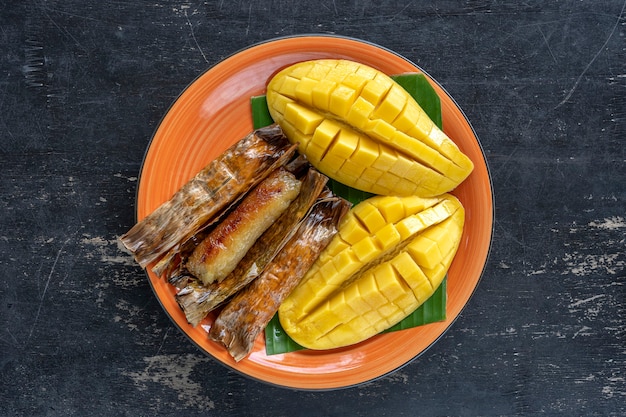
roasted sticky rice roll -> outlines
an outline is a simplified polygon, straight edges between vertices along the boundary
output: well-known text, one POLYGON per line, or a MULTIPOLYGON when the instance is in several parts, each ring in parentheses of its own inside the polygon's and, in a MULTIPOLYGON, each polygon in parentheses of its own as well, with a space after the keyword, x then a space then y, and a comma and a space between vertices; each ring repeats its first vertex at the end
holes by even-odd
POLYGON ((304 217, 318 197, 327 182, 328 178, 311 167, 302 179, 302 185, 299 195, 273 224, 261 235, 232 272, 221 281, 205 285, 199 280, 188 277, 181 289, 176 296, 177 301, 184 312, 188 322, 194 326, 199 324, 207 314, 249 283, 261 273, 291 235, 296 231, 298 224, 304 217))
POLYGON ((284 165, 294 153, 295 147, 289 144, 280 127, 272 125, 253 132, 233 145, 217 158, 212 161, 193 178, 180 188, 173 196, 145 218, 139 222, 119 239, 131 253, 142 268, 160 259, 167 253, 166 259, 155 271, 158 275, 169 266, 169 262, 176 256, 178 246, 186 241, 200 229, 215 218, 252 187, 257 184, 278 167, 284 165))
POLYGON ((187 270, 202 281, 205 285, 220 281, 232 272, 254 243, 265 231, 288 207, 300 192, 301 183, 293 174, 282 168, 278 168, 249 193, 229 215, 215 227, 211 233, 196 247, 186 263, 187 270))
POLYGON ((219 314, 209 332, 209 338, 223 344, 234 359, 239 362, 249 354, 257 337, 265 328, 278 309, 279 305, 290 293, 337 232, 338 223, 350 207, 350 203, 338 197, 334 197, 317 201, 307 216, 294 234, 259 277, 235 295, 219 314))

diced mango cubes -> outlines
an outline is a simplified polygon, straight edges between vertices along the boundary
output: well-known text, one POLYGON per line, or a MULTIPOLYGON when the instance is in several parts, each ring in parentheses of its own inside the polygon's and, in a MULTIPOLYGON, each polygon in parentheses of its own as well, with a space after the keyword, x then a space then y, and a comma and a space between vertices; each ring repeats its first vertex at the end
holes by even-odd
POLYGON ((448 193, 432 198, 388 196, 374 196, 354 206, 342 221, 337 234, 299 284, 279 308, 279 319, 286 333, 298 343, 310 349, 330 349, 360 342, 394 325, 410 314, 429 298, 440 285, 460 244, 464 223, 464 210, 459 200, 448 193))
POLYGON ((374 68, 348 60, 322 59, 297 63, 282 70, 269 81, 266 94, 269 110, 274 121, 280 125, 291 142, 299 144, 299 149, 317 169, 332 178, 354 188, 380 195, 416 195, 424 197, 436 196, 451 191, 473 171, 473 163, 443 131, 439 129, 411 96, 391 78, 374 68))

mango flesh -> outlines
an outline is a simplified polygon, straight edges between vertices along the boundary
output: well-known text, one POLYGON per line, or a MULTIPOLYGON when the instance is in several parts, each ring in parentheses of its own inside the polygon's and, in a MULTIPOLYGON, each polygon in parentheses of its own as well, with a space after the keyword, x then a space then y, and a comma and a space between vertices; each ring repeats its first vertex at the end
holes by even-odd
POLYGON ((460 244, 464 223, 464 208, 455 196, 444 194, 433 198, 386 196, 374 196, 356 205, 342 220, 337 234, 299 284, 279 308, 279 318, 284 331, 295 341, 308 349, 330 349, 358 343, 396 324, 410 314, 432 295, 442 282, 460 244))
POLYGON ((312 165, 328 176, 353 188, 379 195, 416 195, 424 197, 436 196, 451 191, 473 171, 473 163, 442 130, 438 128, 410 95, 398 84, 382 72, 362 64, 346 60, 323 59, 298 63, 284 69, 274 76, 268 84, 266 94, 269 111, 274 121, 280 125, 291 142, 299 144, 299 152, 307 156, 312 165))

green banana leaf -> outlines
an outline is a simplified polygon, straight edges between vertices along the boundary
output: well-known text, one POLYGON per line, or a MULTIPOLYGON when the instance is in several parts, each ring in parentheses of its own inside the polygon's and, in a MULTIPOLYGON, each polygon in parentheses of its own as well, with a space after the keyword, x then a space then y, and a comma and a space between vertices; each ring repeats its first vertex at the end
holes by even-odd
MULTIPOLYGON (((423 74, 410 73, 391 77, 413 97, 435 123, 442 129, 441 105, 439 97, 423 74)), ((446 289, 447 279, 444 279, 441 285, 430 298, 410 315, 394 326, 384 332, 389 332, 401 330, 439 321, 446 320, 446 311, 447 293, 446 289)), ((266 354, 270 355, 290 352, 304 349, 290 338, 283 329, 276 314, 265 329, 266 354)), ((251 105, 254 129, 258 129, 274 122, 269 112, 265 96, 256 96, 251 98, 251 105)), ((371 194, 354 189, 331 179, 328 184, 332 191, 354 204, 358 203, 371 196, 371 194)))

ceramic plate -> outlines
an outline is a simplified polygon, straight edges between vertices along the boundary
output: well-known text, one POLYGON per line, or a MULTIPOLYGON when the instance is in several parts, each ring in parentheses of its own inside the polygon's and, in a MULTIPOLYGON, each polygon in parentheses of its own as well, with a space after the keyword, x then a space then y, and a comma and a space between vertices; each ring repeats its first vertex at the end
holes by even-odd
MULTIPOLYGON (((299 389, 333 389, 357 385, 385 375, 403 366, 422 353, 440 337, 460 313, 478 284, 489 252, 493 218, 493 197, 488 170, 480 144, 469 122, 450 96, 426 73, 441 99, 444 130, 473 161, 476 167, 467 180, 454 191, 466 209, 466 226, 460 247, 448 274, 447 320, 411 329, 380 335, 354 346, 330 351, 303 351, 269 356, 265 354, 264 337, 258 337, 250 357, 236 364, 221 346, 208 340, 207 330, 214 318, 210 315, 201 327, 192 328, 174 299, 175 288, 148 271, 152 287, 164 309, 174 322, 199 348, 230 368, 255 379, 276 385, 299 389)), ((143 162, 137 193, 137 219, 141 220, 166 200, 210 161, 252 130, 250 97, 264 93, 266 82, 280 68, 299 61, 323 58, 345 58, 369 65, 391 75, 408 72, 424 72, 413 63, 391 51, 373 44, 349 38, 330 36, 303 36, 277 39, 250 47, 229 57, 202 74, 185 89, 163 118, 150 143, 143 162)))

